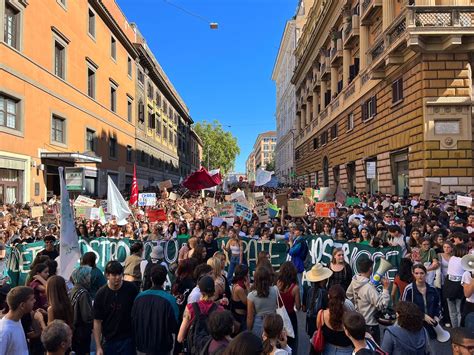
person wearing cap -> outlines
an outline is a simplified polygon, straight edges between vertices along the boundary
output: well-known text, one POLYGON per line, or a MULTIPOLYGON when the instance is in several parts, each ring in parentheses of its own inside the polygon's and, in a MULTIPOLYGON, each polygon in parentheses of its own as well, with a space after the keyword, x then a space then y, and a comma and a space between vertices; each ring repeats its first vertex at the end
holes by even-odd
POLYGON ((59 255, 59 253, 56 249, 55 246, 56 238, 52 235, 48 235, 44 237, 45 249, 39 252, 38 255, 47 255, 51 260, 55 260, 59 255))
POLYGON ((157 264, 161 265, 165 267, 168 272, 168 264, 164 261, 165 259, 164 254, 164 250, 161 244, 158 245, 153 247, 148 260, 142 260, 140 264, 140 269, 142 277, 142 286, 143 290, 149 289, 152 285, 151 280, 150 271, 153 266, 157 264))
POLYGON ((333 271, 319 263, 313 266, 306 274, 306 280, 311 282, 311 287, 307 292, 305 305, 306 311, 306 328, 307 334, 311 337, 316 330, 316 320, 319 310, 327 308, 328 302, 328 293, 326 287, 328 279, 333 275, 333 271))
POLYGON ((183 316, 183 320, 181 324, 177 338, 178 343, 183 343, 186 338, 189 328, 193 322, 196 315, 197 308, 200 315, 204 315, 207 316, 211 313, 215 311, 222 311, 224 310, 222 306, 217 304, 213 301, 215 290, 215 284, 213 278, 210 276, 203 276, 198 282, 198 286, 201 293, 201 298, 198 302, 190 303, 187 305, 183 316))

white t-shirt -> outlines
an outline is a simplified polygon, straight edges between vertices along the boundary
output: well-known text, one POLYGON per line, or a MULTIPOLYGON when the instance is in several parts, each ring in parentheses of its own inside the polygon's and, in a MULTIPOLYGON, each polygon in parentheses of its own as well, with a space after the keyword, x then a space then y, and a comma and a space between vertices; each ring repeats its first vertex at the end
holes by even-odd
POLYGON ((20 355, 28 355, 28 348, 25 335, 20 321, 14 321, 6 318, 0 319, 0 355, 7 355, 11 354, 20 355))
POLYGON ((200 290, 198 286, 196 286, 191 292, 188 297, 187 302, 189 304, 196 302, 197 302, 200 300, 201 296, 202 295, 200 290))
POLYGON ((447 270, 448 275, 461 277, 464 273, 464 269, 461 264, 461 259, 460 257, 452 256, 449 261, 448 266, 448 272, 447 270))
MULTIPOLYGON (((468 285, 471 283, 472 279, 472 275, 470 271, 465 271, 462 277, 462 282, 461 280, 462 285, 468 285)), ((466 301, 472 303, 474 303, 474 293, 470 295, 472 296, 466 298, 466 301)))

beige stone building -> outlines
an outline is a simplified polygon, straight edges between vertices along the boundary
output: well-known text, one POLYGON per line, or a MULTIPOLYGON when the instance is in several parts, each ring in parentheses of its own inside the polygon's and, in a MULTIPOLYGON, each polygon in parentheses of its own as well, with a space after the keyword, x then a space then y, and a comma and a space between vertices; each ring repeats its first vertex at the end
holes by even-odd
POLYGON ((255 172, 259 167, 267 168, 267 164, 274 162, 274 155, 276 144, 276 131, 267 131, 258 135, 253 147, 253 149, 248 158, 246 164, 246 170, 247 177, 249 181, 253 181, 255 178, 255 172))
POLYGON ((295 156, 296 172, 300 179, 318 183, 322 186, 334 186, 339 183, 347 190, 376 191, 401 194, 407 186, 412 193, 420 192, 426 179, 440 182, 444 191, 452 190, 467 191, 473 187, 473 167, 472 72, 474 40, 474 2, 466 0, 427 0, 423 1, 371 0, 317 0, 311 9, 296 50, 297 64, 292 80, 296 87, 297 116, 295 140, 295 156))

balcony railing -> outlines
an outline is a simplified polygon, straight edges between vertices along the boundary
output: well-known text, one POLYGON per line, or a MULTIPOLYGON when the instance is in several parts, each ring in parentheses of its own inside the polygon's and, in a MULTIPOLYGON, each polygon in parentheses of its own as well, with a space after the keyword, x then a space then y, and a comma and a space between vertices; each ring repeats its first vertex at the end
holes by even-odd
POLYGON ((431 28, 438 27, 436 28, 459 27, 474 27, 474 11, 472 6, 408 6, 409 15, 408 18, 410 27, 427 27, 431 28))
POLYGON ((406 33, 407 26, 406 23, 406 19, 404 16, 397 25, 387 32, 387 44, 390 45, 394 43, 401 37, 406 33))
POLYGON ((385 50, 385 44, 383 40, 382 39, 379 43, 374 46, 370 53, 371 55, 372 62, 375 62, 385 50))
POLYGON ((352 15, 351 19, 350 20, 346 25, 346 27, 344 31, 344 39, 343 41, 344 49, 349 49, 353 47, 355 45, 357 37, 359 36, 359 16, 357 15, 352 15))
POLYGON ((372 23, 375 19, 372 15, 376 10, 377 8, 381 8, 382 6, 382 0, 365 0, 362 2, 361 21, 363 25, 368 25, 372 23))

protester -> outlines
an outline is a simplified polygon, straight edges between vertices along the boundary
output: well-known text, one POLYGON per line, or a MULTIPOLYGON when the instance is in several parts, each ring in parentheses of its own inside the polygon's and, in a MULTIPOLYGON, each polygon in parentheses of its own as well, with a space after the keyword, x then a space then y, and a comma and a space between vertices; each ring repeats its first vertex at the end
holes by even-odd
POLYGON ((351 341, 353 345, 354 349, 352 353, 355 355, 380 355, 384 354, 389 355, 382 351, 378 344, 374 341, 366 331, 367 326, 363 315, 354 311, 345 313, 343 319, 343 323, 344 331, 347 336, 351 341))
POLYGON ((332 275, 332 271, 328 268, 324 267, 320 264, 315 264, 306 275, 307 280, 311 283, 311 287, 308 291, 305 304, 306 312, 306 329, 307 333, 311 338, 316 330, 317 315, 321 309, 326 309, 328 304, 328 294, 326 286, 328 280, 332 275))
POLYGON ((239 324, 239 331, 243 331, 247 329, 247 301, 248 293, 250 288, 249 271, 248 267, 243 264, 236 266, 234 274, 231 296, 229 302, 230 310, 234 318, 239 324))
POLYGON ((35 265, 31 270, 27 280, 27 285, 31 287, 34 291, 35 298, 36 300, 34 310, 40 308, 46 310, 47 308, 47 300, 46 291, 47 279, 49 276, 49 269, 46 263, 41 263, 35 265))
POLYGON ((455 328, 451 330, 451 339, 452 349, 453 355, 472 355, 474 351, 474 328, 463 328, 455 328))
POLYGON ((261 355, 263 351, 263 345, 261 336, 257 336, 252 332, 248 331, 244 331, 232 340, 222 355, 243 355, 241 354, 250 355, 261 355))
POLYGON ((117 261, 109 261, 106 266, 105 272, 107 280, 107 284, 101 287, 97 293, 93 306, 94 316, 94 320, 93 331, 97 349, 96 355, 106 354, 104 355, 119 353, 126 355, 129 354, 134 354, 135 348, 133 342, 132 333, 130 332, 131 318, 131 312, 134 300, 138 293, 137 288, 131 283, 123 280, 124 270, 121 264, 117 261), (106 342, 102 343, 102 337, 106 342))
POLYGON ((231 229, 228 235, 229 239, 225 247, 226 252, 228 253, 229 263, 228 271, 227 276, 229 283, 232 283, 233 274, 236 266, 243 263, 243 245, 238 234, 235 230, 231 229))
MULTIPOLYGON (((469 252, 467 246, 458 242, 453 248, 453 255, 449 260, 447 274, 443 290, 443 294, 445 298, 446 296, 452 328, 459 327, 461 323, 462 301, 464 297, 463 290, 461 283, 464 270, 461 264, 461 258, 469 252)), ((459 239, 459 235, 453 239, 459 239)))
POLYGON ((45 249, 36 254, 41 256, 44 255, 48 256, 51 260, 55 260, 59 255, 59 253, 56 248, 54 243, 56 242, 56 238, 52 235, 46 235, 43 240, 45 244, 45 249))
POLYGON ((158 246, 153 247, 148 260, 142 260, 140 264, 140 270, 142 282, 142 289, 145 290, 149 289, 151 286, 151 278, 150 271, 153 266, 158 264, 164 266, 168 271, 168 266, 164 259, 165 259, 164 254, 164 248, 160 245, 156 245, 158 246))
POLYGON ((8 355, 12 354, 25 355, 29 354, 27 341, 20 321, 23 316, 30 313, 36 303, 33 290, 29 287, 21 286, 17 286, 10 290, 7 296, 7 302, 9 309, 8 313, 0 321, 0 355, 8 355))
MULTIPOLYGON (((283 328, 283 320, 280 315, 276 314, 270 314, 265 317, 263 325, 263 355, 288 355, 292 354, 292 348, 288 344, 287 339, 287 335, 283 328)), ((294 354, 297 354, 296 350, 294 354)))
POLYGON ((388 290, 391 282, 386 278, 382 279, 383 290, 380 294, 375 287, 370 281, 373 269, 373 261, 367 258, 359 259, 357 266, 359 273, 352 281, 347 291, 347 297, 354 305, 357 311, 363 315, 366 320, 367 330, 373 337, 378 344, 380 341, 380 328, 377 320, 375 316, 376 311, 387 307, 390 300, 390 296, 388 290))
POLYGON ((386 328, 381 346, 386 351, 390 354, 395 355, 422 354, 430 354, 429 336, 423 326, 423 314, 419 309, 416 304, 409 302, 401 301, 396 305, 397 323, 386 328))
POLYGON ((69 326, 60 320, 54 320, 45 328, 41 336, 41 340, 45 349, 46 349, 48 355, 63 355, 67 353, 71 345, 72 341, 72 332, 69 326))
POLYGON ((297 270, 298 284, 300 288, 300 298, 303 299, 303 293, 302 274, 304 270, 304 262, 309 252, 307 244, 303 236, 304 231, 304 227, 300 226, 294 229, 294 235, 290 235, 289 242, 289 248, 288 254, 293 258, 291 259, 295 266, 297 270))
POLYGON ((87 266, 91 267, 90 296, 91 294, 92 299, 95 299, 96 294, 99 289, 107 283, 107 281, 102 272, 96 265, 96 254, 93 252, 86 252, 82 257, 81 266, 87 266))
POLYGON ((124 264, 124 280, 132 282, 136 287, 139 291, 141 286, 142 275, 140 266, 142 261, 143 248, 143 244, 140 242, 134 242, 130 249, 130 256, 127 257, 124 264))
POLYGON ((151 288, 138 294, 134 302, 132 310, 132 326, 134 330, 134 338, 136 347, 138 351, 148 354, 160 355, 169 354, 173 347, 174 342, 173 335, 177 333, 178 327, 179 311, 175 298, 164 290, 163 285, 165 283, 167 275, 167 270, 163 265, 155 264, 150 271, 150 276, 152 284, 151 288))
POLYGON ((333 273, 331 277, 329 278, 327 287, 329 288, 334 285, 338 284, 342 286, 344 290, 347 290, 352 280, 353 273, 351 268, 349 264, 345 262, 344 253, 342 248, 334 248, 332 254, 332 258, 329 267, 333 273))
POLYGON ((395 277, 392 288, 391 294, 392 304, 396 304, 402 296, 407 285, 411 283, 413 278, 412 273, 412 268, 413 264, 410 258, 402 258, 400 264, 398 273, 395 277))
POLYGON ((208 320, 208 324, 209 332, 211 337, 205 347, 206 354, 211 355, 219 355, 223 354, 225 350, 231 342, 231 335, 234 329, 234 320, 231 313, 228 311, 223 311, 221 312, 215 312, 211 313, 208 320))

